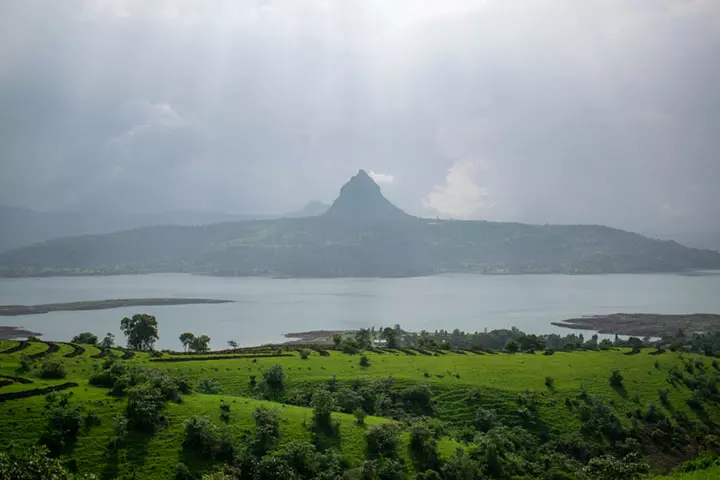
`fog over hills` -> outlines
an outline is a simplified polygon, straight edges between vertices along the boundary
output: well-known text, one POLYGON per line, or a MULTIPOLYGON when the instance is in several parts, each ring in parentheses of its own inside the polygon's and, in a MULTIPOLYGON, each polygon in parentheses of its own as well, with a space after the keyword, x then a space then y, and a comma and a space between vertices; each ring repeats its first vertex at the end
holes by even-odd
POLYGON ((351 277, 355 276, 380 277, 424 275, 449 272, 490 273, 617 273, 670 272, 694 269, 720 269, 720 253, 689 248, 672 241, 655 240, 622 230, 596 225, 540 225, 479 221, 434 220, 408 215, 386 199, 377 184, 362 169, 342 187, 336 200, 326 213, 317 216, 239 221, 195 226, 153 226, 100 235, 85 235, 58 239, 0 254, 0 268, 5 276, 64 274, 100 274, 151 272, 184 272, 248 276, 351 277))

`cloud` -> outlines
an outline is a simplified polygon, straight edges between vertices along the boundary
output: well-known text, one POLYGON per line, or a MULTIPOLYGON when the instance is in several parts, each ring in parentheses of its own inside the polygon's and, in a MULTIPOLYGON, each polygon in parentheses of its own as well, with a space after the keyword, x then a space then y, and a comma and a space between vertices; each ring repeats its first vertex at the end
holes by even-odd
POLYGON ((447 173, 444 184, 434 186, 431 191, 423 200, 424 207, 454 218, 468 219, 481 217, 489 211, 492 207, 487 189, 476 184, 475 179, 477 172, 482 169, 472 161, 460 160, 454 163, 447 173))
POLYGON ((395 179, 393 175, 375 172, 371 170, 368 173, 371 178, 377 183, 383 185, 389 185, 393 183, 395 179))

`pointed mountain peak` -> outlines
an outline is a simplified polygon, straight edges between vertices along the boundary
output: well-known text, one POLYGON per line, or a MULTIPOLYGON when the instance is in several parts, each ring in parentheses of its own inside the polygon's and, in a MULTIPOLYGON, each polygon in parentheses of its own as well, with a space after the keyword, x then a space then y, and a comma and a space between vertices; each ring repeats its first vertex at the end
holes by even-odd
POLYGON ((379 186, 369 175, 366 171, 361 169, 340 189, 340 194, 326 214, 329 216, 346 219, 355 223, 367 224, 411 218, 410 216, 395 206, 384 197, 379 186))

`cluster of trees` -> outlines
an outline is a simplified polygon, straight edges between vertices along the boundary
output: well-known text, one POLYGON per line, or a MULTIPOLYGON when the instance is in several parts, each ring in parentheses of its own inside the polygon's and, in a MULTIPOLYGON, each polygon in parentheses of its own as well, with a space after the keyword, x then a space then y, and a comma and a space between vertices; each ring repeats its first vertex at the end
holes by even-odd
POLYGON ((114 346, 115 340, 115 336, 111 333, 107 333, 103 340, 98 343, 98 337, 94 334, 90 332, 83 332, 73 337, 71 341, 74 343, 96 345, 102 348, 110 348, 114 346))
POLYGON ((208 335, 196 335, 190 332, 183 332, 179 337, 179 339, 182 344, 185 351, 187 352, 189 351, 197 353, 204 353, 210 350, 210 346, 209 346, 211 339, 208 335))

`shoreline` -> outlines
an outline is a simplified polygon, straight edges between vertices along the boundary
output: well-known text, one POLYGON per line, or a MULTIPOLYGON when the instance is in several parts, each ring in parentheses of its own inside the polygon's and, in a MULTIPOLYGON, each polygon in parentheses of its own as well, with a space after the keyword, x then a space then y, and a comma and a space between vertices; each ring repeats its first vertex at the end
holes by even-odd
POLYGON ((102 310, 127 307, 142 306, 165 306, 199 304, 211 304, 234 303, 234 301, 228 300, 205 299, 197 298, 140 298, 136 299, 112 299, 92 301, 86 301, 32 305, 0 305, 0 316, 14 316, 43 314, 58 311, 79 311, 102 310))

